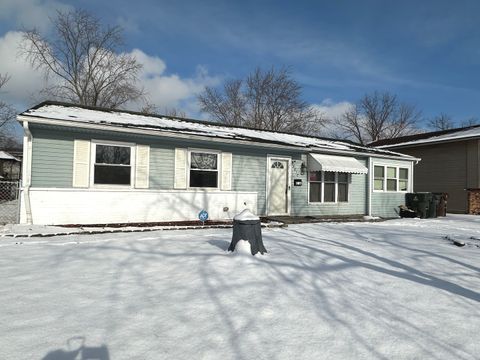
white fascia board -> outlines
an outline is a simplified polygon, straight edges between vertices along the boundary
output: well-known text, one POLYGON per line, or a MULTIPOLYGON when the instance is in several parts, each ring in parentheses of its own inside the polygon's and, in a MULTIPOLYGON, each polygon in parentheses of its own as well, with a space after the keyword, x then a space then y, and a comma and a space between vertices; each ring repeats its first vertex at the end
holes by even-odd
POLYGON ((83 129, 113 131, 124 133, 154 136, 159 136, 179 138, 193 140, 206 140, 212 142, 219 142, 232 144, 253 145, 268 148, 275 148, 307 153, 313 151, 335 154, 344 154, 368 157, 376 157, 410 161, 419 161, 420 159, 411 156, 400 154, 396 155, 381 154, 332 149, 320 147, 309 147, 291 146, 272 143, 268 143, 253 141, 206 136, 195 134, 178 133, 169 131, 142 129, 130 127, 122 127, 111 125, 105 125, 86 123, 64 120, 57 120, 26 115, 17 115, 17 120, 21 122, 26 121, 32 123, 61 126, 78 128, 83 129))

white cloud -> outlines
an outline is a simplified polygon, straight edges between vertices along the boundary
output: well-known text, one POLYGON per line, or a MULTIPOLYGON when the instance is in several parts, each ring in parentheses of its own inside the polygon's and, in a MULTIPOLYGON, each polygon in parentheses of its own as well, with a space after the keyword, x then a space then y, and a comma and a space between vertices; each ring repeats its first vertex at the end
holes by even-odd
POLYGON ((3 90, 1 96, 8 102, 20 106, 26 106, 26 103, 31 103, 32 97, 39 93, 44 84, 44 79, 42 71, 33 69, 26 59, 18 54, 19 46, 22 40, 22 33, 17 31, 10 31, 0 38, 0 64, 0 70, 2 74, 7 74, 11 77, 3 90))
MULTIPOLYGON (((135 49, 130 53, 144 66, 140 78, 140 84, 146 90, 149 102, 155 105, 162 111, 167 108, 177 108, 185 112, 190 116, 199 117, 199 111, 196 99, 196 95, 203 90, 205 86, 213 86, 218 85, 220 78, 209 75, 205 68, 198 66, 191 77, 182 77, 177 74, 166 74, 167 66, 161 58, 156 56, 149 56, 139 49, 135 49)), ((43 71, 34 69, 26 59, 19 55, 19 49, 22 39, 22 33, 17 31, 10 31, 0 38, 0 73, 10 75, 10 80, 2 90, 2 98, 8 102, 17 106, 19 110, 43 99, 38 95, 45 85, 43 71)))
POLYGON ((338 123, 341 116, 354 105, 353 103, 346 101, 335 102, 331 99, 326 98, 319 104, 315 104, 311 106, 324 116, 323 117, 326 121, 325 126, 320 130, 320 135, 327 137, 340 138, 344 138, 345 134, 340 130, 338 123))
POLYGON ((347 101, 335 102, 331 99, 325 99, 319 104, 312 105, 316 110, 323 114, 324 117, 329 120, 334 120, 338 118, 354 105, 353 103, 347 101))
POLYGON ((198 108, 196 104, 196 95, 203 90, 205 86, 214 86, 218 84, 221 78, 209 75, 207 70, 201 66, 197 66, 195 73, 192 77, 183 78, 177 74, 166 74, 166 64, 162 59, 156 56, 149 56, 139 49, 135 49, 130 53, 144 66, 140 78, 141 85, 145 88, 150 102, 162 110, 166 108, 176 107, 190 115, 198 116, 198 108))
POLYGON ((45 31, 50 28, 51 24, 49 18, 54 15, 56 10, 60 10, 63 11, 72 9, 72 6, 53 0, 0 0, 0 19, 13 22, 18 27, 32 28, 35 27, 42 31, 45 31))

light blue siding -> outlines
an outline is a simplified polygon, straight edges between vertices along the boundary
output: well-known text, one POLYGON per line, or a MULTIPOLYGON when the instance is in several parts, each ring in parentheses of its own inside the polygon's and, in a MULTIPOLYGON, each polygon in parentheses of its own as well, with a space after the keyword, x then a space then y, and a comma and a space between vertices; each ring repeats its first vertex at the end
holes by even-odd
MULTIPOLYGON (((174 159, 176 147, 217 150, 232 153, 232 191, 257 191, 257 214, 266 215, 267 158, 270 154, 292 158, 291 181, 291 215, 301 216, 328 215, 360 215, 368 213, 367 201, 369 175, 352 174, 349 189, 349 202, 332 204, 320 203, 309 203, 309 189, 307 172, 301 173, 301 164, 307 162, 307 153, 266 148, 252 145, 243 145, 206 141, 177 139, 99 131, 48 126, 32 125, 33 142, 32 171, 32 187, 71 187, 73 171, 73 139, 102 140, 130 142, 150 145, 150 189, 172 190, 174 185, 174 159), (302 186, 294 186, 294 179, 302 179, 302 186)), ((399 205, 404 203, 404 193, 372 193, 372 215, 387 217, 395 217, 399 205)), ((379 160, 394 165, 410 165, 410 162, 379 160)), ((359 161, 366 165, 368 160, 364 157, 356 157, 359 161)))
POLYGON ((45 131, 37 131, 33 137, 32 150, 32 187, 71 187, 72 183, 73 169, 73 140, 69 137, 57 132, 45 131))
POLYGON ((257 214, 262 215, 266 213, 266 153, 245 152, 235 151, 232 156, 233 157, 232 172, 232 191, 257 191, 257 214))
POLYGON ((173 146, 166 145, 162 146, 159 144, 153 144, 150 148, 150 161, 149 184, 150 188, 155 189, 173 189, 174 183, 174 156, 175 151, 173 146))
MULTIPOLYGON (((394 218, 399 216, 399 205, 405 205, 405 192, 380 192, 374 191, 372 194, 372 215, 387 218, 394 218)), ((377 164, 382 165, 399 166, 409 168, 410 176, 411 178, 412 162, 410 161, 392 160, 388 159, 372 158, 373 165, 377 164)))
MULTIPOLYGON (((306 171, 303 176, 300 171, 301 161, 294 161, 292 167, 293 179, 302 179, 302 186, 292 186, 292 215, 306 216, 323 215, 362 215, 366 214, 367 194, 367 175, 357 174, 352 174, 349 186, 349 201, 340 203, 308 203, 309 195, 308 176, 306 171)), ((366 165, 368 160, 357 158, 362 164, 366 165)), ((306 154, 302 158, 306 161, 306 154)))

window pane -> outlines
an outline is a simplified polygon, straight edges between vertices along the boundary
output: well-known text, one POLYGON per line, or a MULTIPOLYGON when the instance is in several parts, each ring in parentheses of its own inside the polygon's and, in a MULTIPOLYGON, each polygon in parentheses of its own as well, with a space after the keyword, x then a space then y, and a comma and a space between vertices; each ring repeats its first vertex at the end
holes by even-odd
POLYGON ((319 171, 311 171, 309 176, 309 180, 312 181, 321 181, 321 172, 319 171))
POLYGON ((311 183, 310 186, 310 202, 320 202, 321 200, 321 184, 319 183, 311 183))
POLYGON ((196 153, 192 152, 191 155, 191 169, 203 169, 216 170, 217 168, 217 154, 201 153, 196 153))
POLYGON ((347 202, 348 200, 348 184, 343 183, 339 183, 338 186, 338 201, 341 202, 347 202))
POLYGON ((408 187, 408 181, 406 180, 400 180, 399 183, 399 190, 402 191, 407 191, 408 187))
POLYGON ((103 164, 130 165, 130 147, 117 146, 101 145, 96 145, 96 157, 95 162, 99 164, 103 164))
POLYGON ((331 183, 325 183, 324 186, 324 202, 335 202, 335 184, 331 183))
POLYGON ((384 176, 384 167, 382 166, 375 166, 374 169, 374 177, 377 178, 383 178, 384 176))
POLYGON ((374 180, 374 190, 383 190, 383 184, 384 184, 383 180, 374 180))
POLYGON ((397 183, 396 179, 387 179, 387 191, 396 191, 397 189, 397 183))
POLYGON ((131 177, 130 178, 131 168, 128 166, 114 166, 94 165, 94 184, 102 184, 125 185, 129 185, 131 177))
POLYGON ((346 173, 338 173, 338 182, 341 183, 348 183, 348 174, 346 173))
POLYGON ((408 178, 408 169, 402 168, 400 168, 399 171, 399 178, 402 179, 407 180, 408 178))
POLYGON ((387 167, 387 178, 396 178, 396 168, 391 167, 387 167))
POLYGON ((333 172, 325 172, 324 175, 324 181, 327 182, 335 182, 335 173, 333 172))
POLYGON ((217 186, 217 182, 218 172, 216 171, 207 171, 191 170, 190 173, 190 187, 212 187, 216 188, 217 186))

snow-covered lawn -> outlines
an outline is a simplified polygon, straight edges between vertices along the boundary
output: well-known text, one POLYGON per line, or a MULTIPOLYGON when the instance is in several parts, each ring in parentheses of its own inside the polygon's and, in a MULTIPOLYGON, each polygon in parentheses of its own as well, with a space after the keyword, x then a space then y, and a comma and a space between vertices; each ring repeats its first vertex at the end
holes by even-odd
POLYGON ((447 218, 427 220, 407 219, 376 223, 314 224, 292 225, 284 229, 263 229, 264 243, 270 253, 254 257, 226 253, 231 235, 231 229, 194 230, 71 236, 23 239, 0 239, 0 359, 9 359, 146 359, 478 359, 480 355, 480 250, 480 240, 468 239, 472 236, 480 238, 480 217, 451 215, 447 218), (459 248, 443 238, 447 234, 467 241, 467 246, 459 248))

